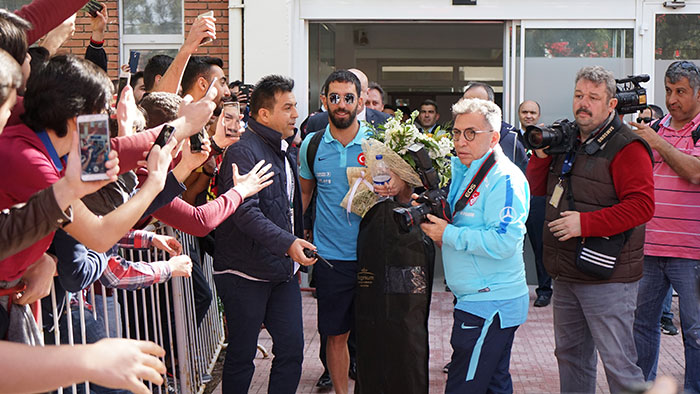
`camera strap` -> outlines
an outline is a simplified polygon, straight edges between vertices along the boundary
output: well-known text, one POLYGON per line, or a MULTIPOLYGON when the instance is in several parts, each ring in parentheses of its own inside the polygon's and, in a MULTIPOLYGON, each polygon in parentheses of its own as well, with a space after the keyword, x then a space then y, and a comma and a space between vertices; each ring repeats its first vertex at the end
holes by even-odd
POLYGON ((477 189, 496 162, 495 156, 495 152, 492 151, 491 153, 483 163, 473 178, 463 194, 460 198, 455 205, 455 213, 465 208, 468 202, 471 198, 473 194, 477 189))

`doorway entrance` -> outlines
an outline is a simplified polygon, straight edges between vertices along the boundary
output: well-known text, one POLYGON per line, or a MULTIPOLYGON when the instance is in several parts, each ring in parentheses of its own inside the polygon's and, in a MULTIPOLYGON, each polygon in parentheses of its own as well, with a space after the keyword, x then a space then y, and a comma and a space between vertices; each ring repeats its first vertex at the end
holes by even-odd
POLYGON ((410 111, 417 110, 423 100, 430 99, 437 102, 441 120, 450 120, 450 106, 461 97, 464 86, 471 82, 484 82, 494 87, 497 104, 502 104, 504 80, 503 64, 504 32, 504 21, 447 23, 433 22, 399 23, 377 22, 349 23, 325 23, 313 22, 309 24, 309 112, 317 111, 320 106, 319 95, 321 86, 332 70, 356 67, 366 73, 369 80, 379 83, 385 91, 385 104, 408 107, 410 111))

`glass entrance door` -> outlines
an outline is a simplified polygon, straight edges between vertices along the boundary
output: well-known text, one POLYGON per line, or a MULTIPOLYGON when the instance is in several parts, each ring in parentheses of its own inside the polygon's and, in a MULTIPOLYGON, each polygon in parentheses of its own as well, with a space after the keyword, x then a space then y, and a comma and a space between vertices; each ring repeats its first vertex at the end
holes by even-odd
POLYGON ((642 36, 641 65, 643 71, 652 77, 648 87, 650 103, 658 105, 667 112, 665 105, 664 75, 669 64, 677 60, 689 60, 700 66, 700 4, 687 4, 683 7, 675 9, 658 4, 652 4, 644 3, 642 17, 642 29, 645 34, 642 36))
POLYGON ((566 22, 540 21, 514 21, 509 23, 505 34, 510 54, 507 69, 507 84, 513 93, 508 95, 508 115, 506 119, 512 121, 514 126, 520 127, 516 107, 524 100, 535 100, 541 105, 541 122, 548 124, 558 119, 573 118, 571 107, 576 72, 582 67, 590 65, 600 65, 613 72, 618 79, 633 74, 633 27, 634 21, 618 21, 610 28, 611 22, 570 21, 566 22))

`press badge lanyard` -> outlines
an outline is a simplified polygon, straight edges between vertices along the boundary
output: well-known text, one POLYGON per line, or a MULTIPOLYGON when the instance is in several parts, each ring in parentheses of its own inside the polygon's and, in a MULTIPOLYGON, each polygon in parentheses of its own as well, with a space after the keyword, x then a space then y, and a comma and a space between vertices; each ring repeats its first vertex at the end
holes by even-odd
MULTIPOLYGON (((565 179, 570 176, 571 171, 576 157, 576 151, 572 150, 566 154, 565 158, 559 178, 559 181, 556 186, 555 186, 550 199, 549 204, 556 208, 558 207, 560 201, 564 191, 564 187, 563 184, 565 179)), ((569 186, 569 191, 571 188, 569 186)))

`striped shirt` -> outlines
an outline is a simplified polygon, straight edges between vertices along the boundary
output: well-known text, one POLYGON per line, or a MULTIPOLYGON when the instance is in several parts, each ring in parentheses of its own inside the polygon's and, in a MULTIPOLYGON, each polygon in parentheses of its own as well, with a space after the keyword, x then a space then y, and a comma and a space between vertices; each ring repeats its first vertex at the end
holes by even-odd
MULTIPOLYGON (((700 185, 694 185, 681 177, 666 163, 658 152, 654 151, 654 163, 653 172, 655 188, 655 199, 656 203, 654 216, 646 227, 645 255, 694 259, 700 259, 700 185)), ((694 145, 691 134, 700 124, 700 113, 680 130, 675 130, 670 127, 671 116, 669 115, 662 119, 658 134, 682 153, 700 157, 700 141, 694 145)))

